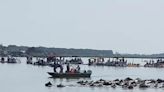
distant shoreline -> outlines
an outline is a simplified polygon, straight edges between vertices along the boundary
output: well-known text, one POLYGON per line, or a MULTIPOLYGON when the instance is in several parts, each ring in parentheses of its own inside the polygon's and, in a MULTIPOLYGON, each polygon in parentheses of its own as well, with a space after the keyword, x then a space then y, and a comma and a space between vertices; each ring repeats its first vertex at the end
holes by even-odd
POLYGON ((56 48, 40 47, 32 47, 24 46, 10 45, 6 46, 0 45, 0 56, 2 57, 10 55, 16 57, 25 57, 29 56, 38 57, 57 56, 66 57, 97 57, 112 58, 119 57, 119 58, 123 57, 128 58, 164 58, 164 53, 158 54, 147 55, 143 54, 120 54, 118 53, 114 54, 112 50, 102 50, 86 49, 78 49, 70 48, 72 49, 62 48, 56 48))

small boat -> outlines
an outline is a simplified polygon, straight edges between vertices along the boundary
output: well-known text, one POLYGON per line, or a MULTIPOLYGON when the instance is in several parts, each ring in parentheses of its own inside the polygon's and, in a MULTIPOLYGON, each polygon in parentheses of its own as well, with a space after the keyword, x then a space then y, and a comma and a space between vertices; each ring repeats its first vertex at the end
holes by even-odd
POLYGON ((17 63, 17 59, 12 57, 10 58, 8 58, 7 63, 14 63, 12 64, 17 63))
POLYGON ((38 59, 37 62, 34 62, 33 65, 44 66, 48 66, 48 63, 43 59, 38 59))
POLYGON ((118 57, 112 59, 114 60, 110 61, 110 58, 105 64, 106 66, 110 66, 119 67, 127 67, 127 60, 126 60, 123 58, 116 58, 118 57))
POLYGON ((88 63, 89 61, 88 65, 94 65, 101 66, 105 66, 104 59, 105 58, 99 58, 101 57, 97 58, 92 58, 88 59, 88 63))
POLYGON ((66 60, 65 64, 83 64, 83 62, 81 58, 76 57, 70 60, 66 60))
POLYGON ((51 75, 51 77, 56 78, 90 78, 92 73, 91 71, 86 71, 88 72, 80 73, 58 73, 52 72, 48 72, 49 75, 51 75))
POLYGON ((78 65, 76 69, 72 68, 71 70, 69 64, 67 64, 66 68, 67 66, 67 68, 65 72, 63 72, 63 66, 60 64, 54 63, 51 67, 55 68, 54 69, 53 68, 54 72, 48 72, 49 75, 54 78, 90 78, 92 73, 92 71, 91 70, 87 70, 86 72, 86 70, 80 71, 80 66, 78 65), (60 68, 60 72, 55 71, 57 70, 55 69, 60 68))
POLYGON ((146 67, 151 67, 164 68, 164 61, 162 59, 158 59, 155 63, 154 60, 150 60, 150 62, 148 62, 143 66, 146 67))
POLYGON ((140 64, 129 63, 128 62, 127 67, 140 67, 140 64))

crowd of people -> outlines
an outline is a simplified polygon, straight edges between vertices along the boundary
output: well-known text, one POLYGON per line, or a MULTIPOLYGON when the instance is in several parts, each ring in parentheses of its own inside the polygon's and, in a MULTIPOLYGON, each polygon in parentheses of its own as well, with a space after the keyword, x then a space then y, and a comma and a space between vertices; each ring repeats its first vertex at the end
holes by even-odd
POLYGON ((2 63, 17 63, 17 62, 16 58, 9 56, 8 56, 6 61, 4 57, 1 57, 0 63, 1 62, 2 63))
MULTIPOLYGON (((70 66, 70 64, 68 64, 66 65, 66 69, 65 73, 80 73, 80 66, 78 64, 76 68, 70 66)), ((53 68, 54 66, 54 72, 58 72, 57 71, 58 66, 60 68, 60 72, 58 73, 63 73, 63 66, 60 64, 54 64, 53 68)))
POLYGON ((70 64, 67 64, 66 68, 67 66, 66 71, 66 73, 73 73, 80 72, 80 66, 78 64, 76 68, 72 68, 74 67, 70 68, 70 64))

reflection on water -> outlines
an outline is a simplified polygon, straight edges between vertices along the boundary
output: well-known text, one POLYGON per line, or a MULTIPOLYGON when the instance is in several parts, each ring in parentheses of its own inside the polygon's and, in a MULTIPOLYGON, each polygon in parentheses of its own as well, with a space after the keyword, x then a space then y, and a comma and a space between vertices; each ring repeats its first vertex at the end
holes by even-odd
MULTIPOLYGON (((91 91, 98 92, 114 92, 112 91, 119 92, 163 92, 164 90, 164 89, 154 89, 156 88, 142 89, 135 88, 132 90, 128 90, 120 88, 119 87, 114 89, 109 87, 98 87, 100 88, 92 87, 83 87, 76 84, 76 82, 83 79, 58 79, 49 78, 50 76, 46 73, 54 70, 50 67, 41 67, 29 65, 26 65, 25 58, 20 58, 22 62, 21 64, 0 64, 0 91, 3 92, 55 92, 78 92, 93 92, 91 91), (67 85, 68 85, 68 87, 62 88, 58 88, 55 86, 54 86, 50 88, 45 87, 44 84, 48 82, 49 81, 55 85, 62 83, 62 84, 67 85)), ((149 68, 139 67, 141 68, 135 67, 128 67, 130 68, 122 67, 111 67, 95 66, 91 66, 83 65, 82 64, 81 69, 88 69, 93 71, 92 77, 89 79, 84 79, 85 80, 97 80, 101 78, 103 79, 110 80, 117 79, 115 78, 123 79, 127 77, 136 78, 148 79, 152 79, 163 78, 164 74, 164 68, 149 68)), ((141 61, 140 59, 139 63, 141 61)))

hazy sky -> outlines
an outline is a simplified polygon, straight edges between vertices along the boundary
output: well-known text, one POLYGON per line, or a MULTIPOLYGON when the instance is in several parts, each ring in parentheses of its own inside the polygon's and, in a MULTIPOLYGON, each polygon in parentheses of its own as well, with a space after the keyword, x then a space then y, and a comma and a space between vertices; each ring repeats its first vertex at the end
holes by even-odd
POLYGON ((0 0, 0 43, 5 45, 12 44, 18 45, 37 46, 55 47, 78 48, 84 48, 113 50, 114 52, 129 53, 142 53, 147 54, 156 53, 160 53, 164 52, 164 0, 0 0))

